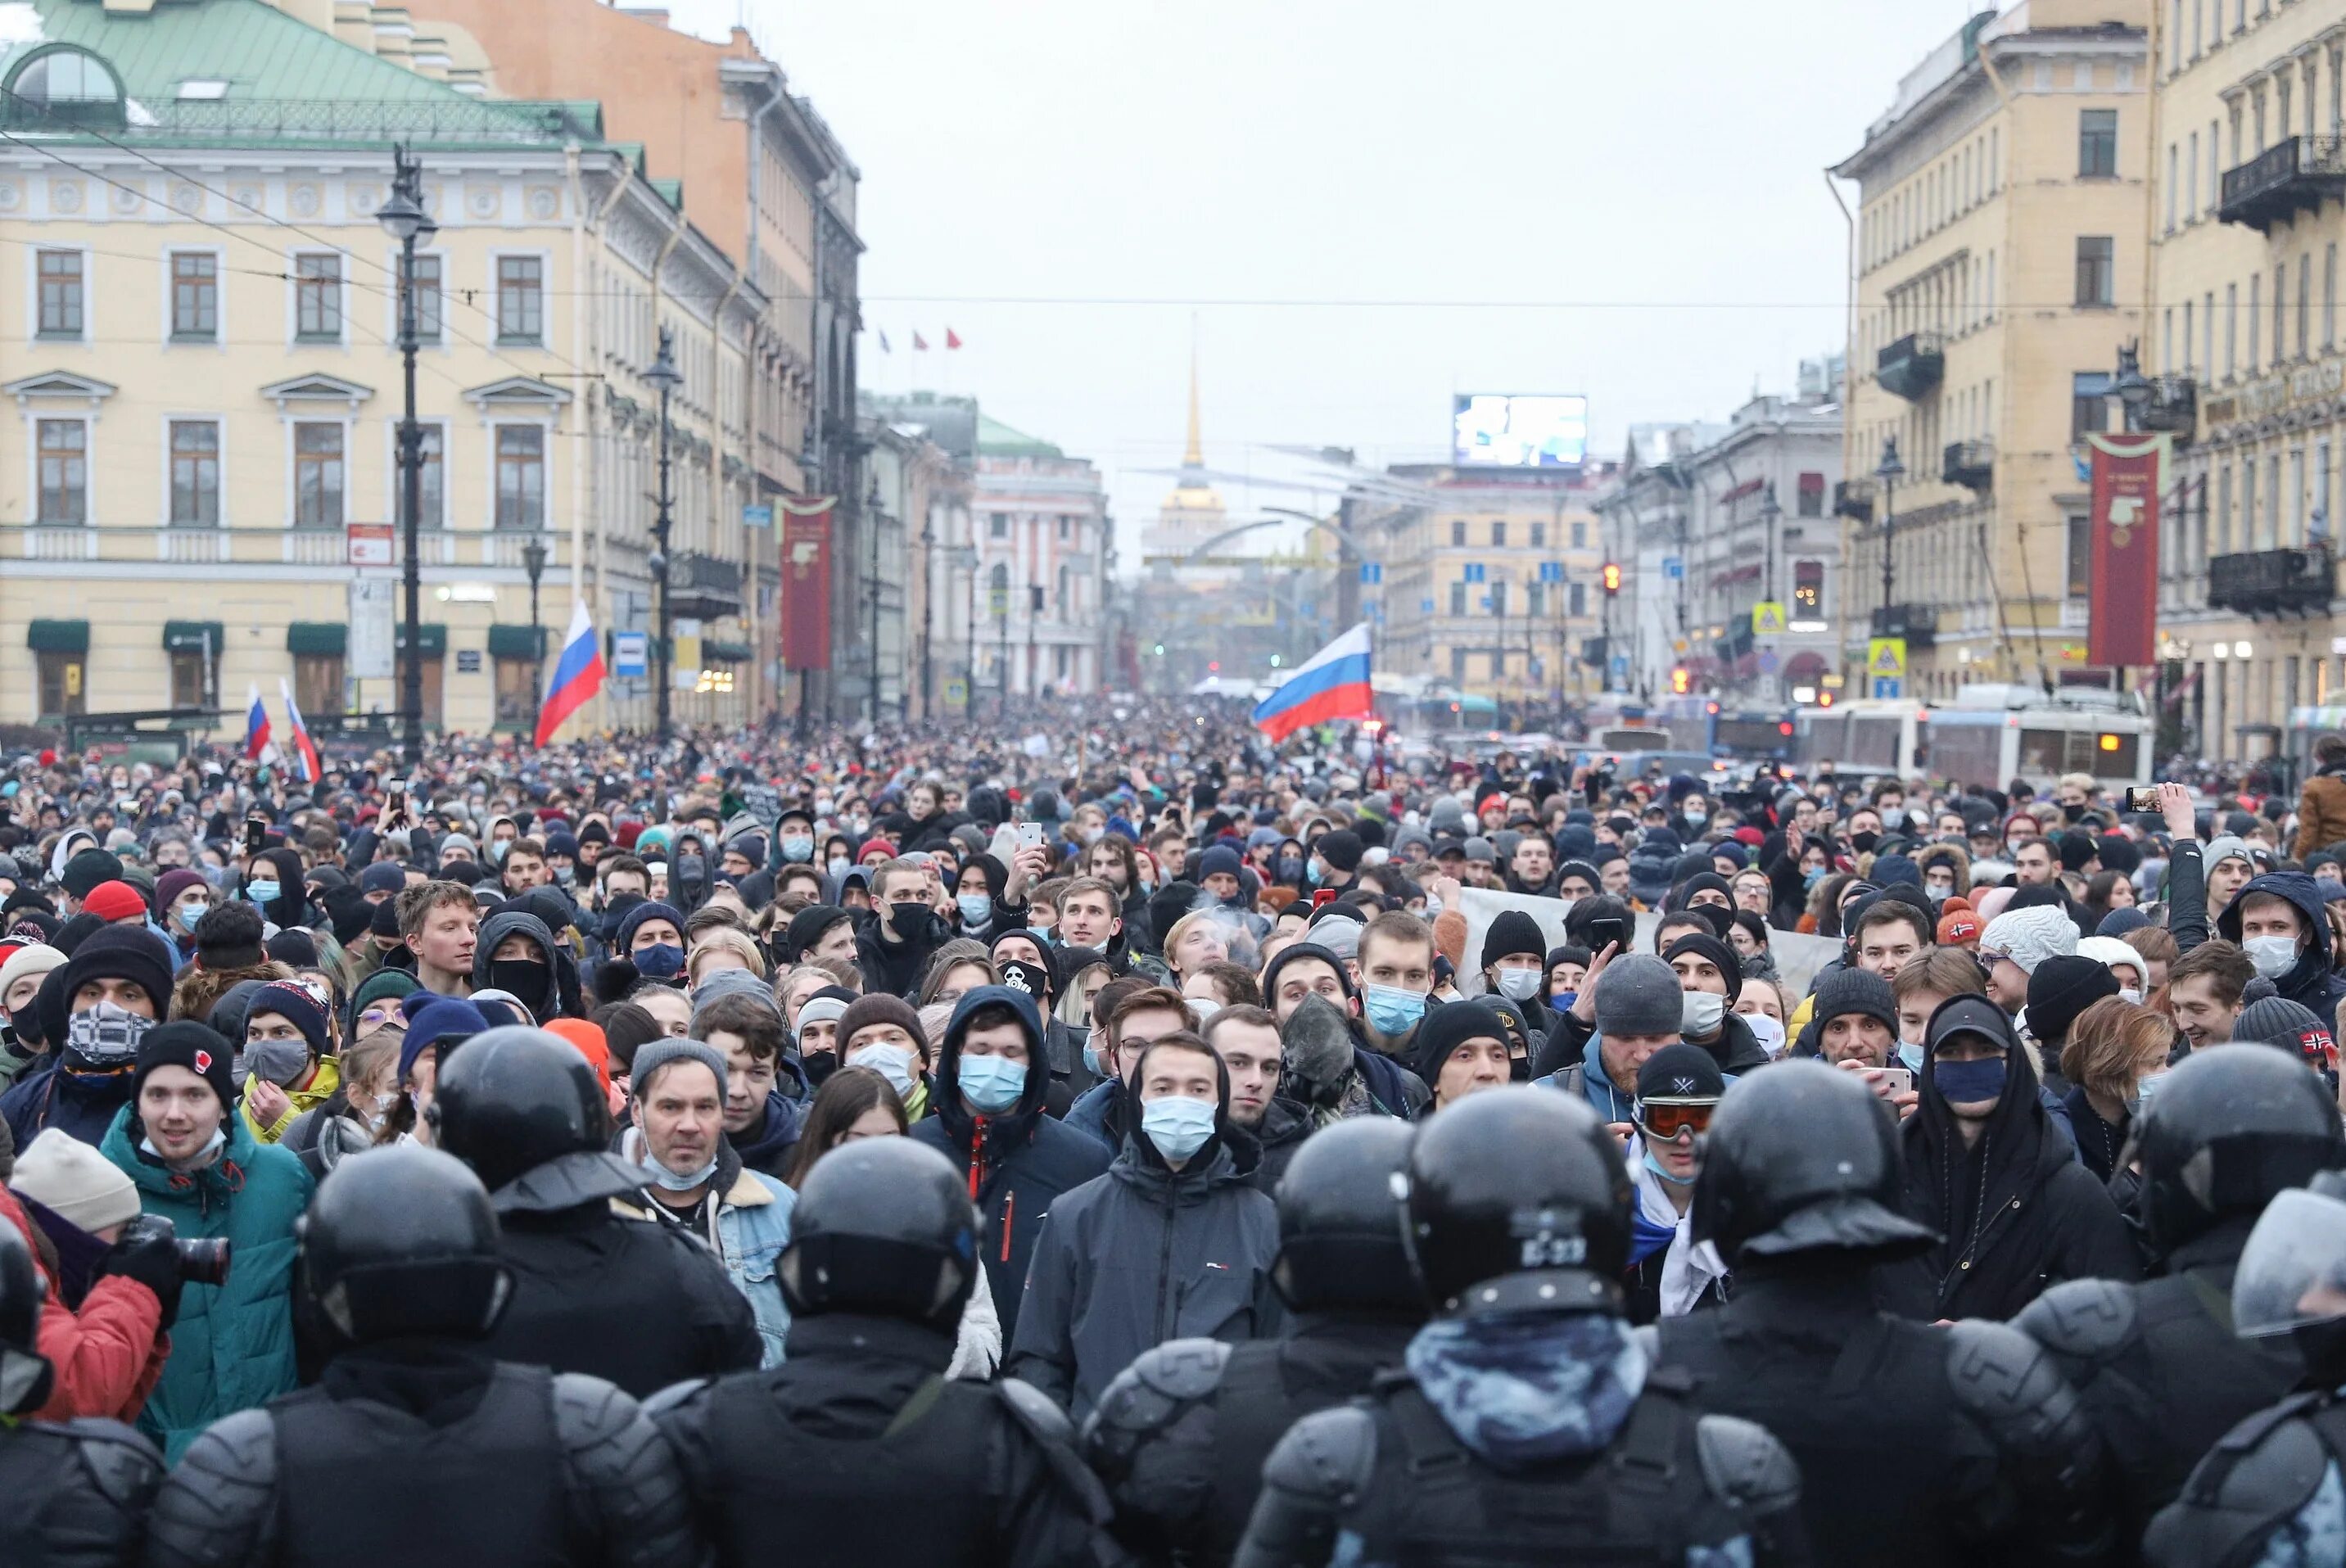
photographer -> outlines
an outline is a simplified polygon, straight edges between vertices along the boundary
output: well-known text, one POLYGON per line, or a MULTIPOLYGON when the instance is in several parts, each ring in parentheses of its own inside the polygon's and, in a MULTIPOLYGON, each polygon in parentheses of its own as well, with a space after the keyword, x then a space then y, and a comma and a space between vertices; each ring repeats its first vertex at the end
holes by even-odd
POLYGON ((168 1242, 133 1233, 124 1237, 139 1213, 135 1189, 93 1147, 52 1128, 18 1158, 7 1188, 0 1188, 0 1227, 14 1227, 45 1278, 45 1302, 38 1324, 38 1352, 53 1368, 53 1386, 35 1413, 41 1420, 62 1421, 87 1417, 133 1421, 160 1376, 180 1288, 176 1254, 168 1242))
POLYGON ((277 1145, 259 1143, 232 1105, 230 1043, 205 1025, 184 1021, 156 1026, 139 1041, 128 1103, 108 1129, 99 1149, 138 1186, 144 1215, 170 1222, 181 1245, 183 1288, 168 1359, 138 1423, 174 1461, 202 1429, 224 1414, 264 1403, 296 1384, 290 1291, 295 1224, 311 1196, 313 1182, 297 1156, 277 1145), (222 1237, 232 1256, 207 1256, 185 1244, 222 1237))

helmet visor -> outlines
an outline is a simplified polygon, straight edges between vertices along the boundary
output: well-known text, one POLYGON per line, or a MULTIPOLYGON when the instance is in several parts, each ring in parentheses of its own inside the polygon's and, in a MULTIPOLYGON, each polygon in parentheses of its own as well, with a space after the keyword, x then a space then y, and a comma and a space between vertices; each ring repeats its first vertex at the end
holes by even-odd
POLYGON ((2255 1225, 2240 1257, 2232 1290, 2236 1332, 2243 1337, 2277 1336, 2307 1325, 2346 1318, 2346 1202, 2294 1187, 2275 1196, 2255 1225))

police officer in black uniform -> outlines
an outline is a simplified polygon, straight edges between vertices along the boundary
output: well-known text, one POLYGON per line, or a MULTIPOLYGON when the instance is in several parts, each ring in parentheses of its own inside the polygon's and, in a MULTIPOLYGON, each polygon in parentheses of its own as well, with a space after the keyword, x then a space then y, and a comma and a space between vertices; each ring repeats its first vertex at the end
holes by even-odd
POLYGON ((2286 1339, 2239 1338, 2230 1318, 2234 1269, 2255 1220, 2276 1194, 2346 1163, 2346 1142, 2335 1101, 2303 1062, 2281 1051, 2244 1047, 2193 1054, 2165 1076, 2133 1135, 2142 1171, 2137 1207, 2157 1277, 2139 1283, 2079 1279, 2054 1287, 2013 1321, 2050 1350, 2081 1396, 2111 1453, 2121 1540, 2136 1540, 2157 1510, 2174 1499, 2194 1464, 2233 1425, 2288 1393, 2303 1373, 2302 1362, 2286 1339))
POLYGON ((651 1402, 651 1412, 673 1442, 724 1568, 837 1568, 1107 1565, 1125 1560, 1108 1530, 1111 1512, 1106 1494, 1075 1453, 1066 1417, 1035 1389, 1012 1379, 987 1384, 946 1380, 961 1315, 977 1278, 978 1218, 964 1181, 941 1153, 904 1137, 856 1140, 821 1157, 801 1186, 779 1276, 792 1315, 783 1365, 678 1387, 651 1402))
POLYGON ((636 1401, 603 1380, 493 1360, 484 1342, 511 1298, 511 1272, 499 1257, 497 1224, 482 1183, 456 1159, 425 1147, 393 1147, 342 1162, 321 1184, 300 1228, 306 1287, 342 1342, 318 1384, 217 1421, 192 1443, 155 1502, 147 1568, 493 1568, 553 1563, 607 1568, 689 1568, 707 1560, 673 1457, 636 1401))
POLYGON ((2238 1260, 2231 1298, 2232 1317, 2241 1335, 2257 1339, 2290 1338, 2306 1368, 2300 1390, 2250 1417, 2220 1439, 2190 1473, 2177 1499, 2156 1515, 2143 1541, 2143 1560, 2156 1568, 2200 1568, 2208 1564, 2286 1564, 2292 1568, 2340 1568, 2346 1563, 2346 1410, 2338 1391, 2346 1385, 2346 1179, 2325 1172, 2309 1188, 2279 1193, 2255 1225, 2238 1260))
POLYGON ((1247 1523, 1269 1451, 1297 1420, 1368 1393, 1376 1373, 1399 1365, 1405 1347, 1426 1316, 1401 1237, 1392 1183, 1406 1167, 1412 1129, 1406 1122, 1379 1117, 1338 1122, 1300 1144, 1278 1188, 1280 1243, 1271 1281, 1293 1314, 1290 1337, 1234 1344, 1210 1339, 1173 1340, 1145 1353, 1111 1383, 1085 1427, 1084 1454, 1106 1481, 1117 1508, 1119 1535, 1140 1555, 1209 1568, 1228 1563, 1247 1523))
POLYGON ((1901 1168, 1892 1118, 1865 1084, 1819 1061, 1783 1061, 1730 1085, 1709 1125, 1690 1213, 1695 1239, 1712 1241, 1733 1271, 1737 1290, 1719 1309, 1661 1321, 1652 1328, 1659 1365, 1694 1378, 1698 1406, 1760 1422, 1793 1452, 1806 1482, 1803 1512, 1821 1562, 1915 1568, 2012 1560, 2098 1561, 2114 1539, 2102 1498, 2103 1449, 2076 1395, 2041 1347, 2006 1324, 1974 1320, 1937 1329, 1876 1311, 1871 1271, 1933 1246, 1933 1235, 1901 1213, 1901 1168))
POLYGON ((56 1424, 28 1419, 50 1396, 55 1369, 36 1349, 46 1282, 15 1226, 0 1219, 0 1564, 38 1564, 45 1568, 126 1568, 138 1561, 146 1514, 165 1471, 160 1455, 144 1437, 119 1422, 87 1418, 56 1424))
POLYGON ((535 1026, 505 1026, 473 1036, 444 1056, 427 1115, 439 1146, 470 1165, 488 1189, 501 1227, 500 1252, 513 1277, 513 1299, 489 1343, 495 1357, 599 1377, 641 1400, 680 1381, 758 1366, 762 1353, 751 1308, 712 1253, 676 1227, 622 1217, 610 1207, 615 1197, 640 1205, 648 1173, 608 1152, 612 1128, 604 1095, 592 1069, 574 1046, 535 1026))
POLYGON ((1785 1563, 1808 1561, 1799 1514, 1800 1477, 1783 1446, 1751 1422, 1697 1412, 1684 1380, 1653 1366, 1622 1313, 1634 1196, 1620 1146, 1583 1101, 1527 1085, 1474 1095, 1417 1128, 1407 1168, 1406 1227, 1415 1273, 1435 1315, 1406 1348, 1404 1370, 1382 1378, 1367 1400, 1306 1416, 1273 1449, 1235 1563, 1241 1568, 1321 1568, 1338 1559, 1440 1568, 1501 1562, 1785 1563))

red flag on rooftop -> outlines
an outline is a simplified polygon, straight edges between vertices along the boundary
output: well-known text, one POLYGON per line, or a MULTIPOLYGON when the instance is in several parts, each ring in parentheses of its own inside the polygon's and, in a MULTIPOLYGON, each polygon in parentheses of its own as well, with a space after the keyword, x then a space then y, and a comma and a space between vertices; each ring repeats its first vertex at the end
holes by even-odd
POLYGON ((946 330, 944 345, 947 350, 956 350, 963 346, 963 341, 949 325, 946 330))

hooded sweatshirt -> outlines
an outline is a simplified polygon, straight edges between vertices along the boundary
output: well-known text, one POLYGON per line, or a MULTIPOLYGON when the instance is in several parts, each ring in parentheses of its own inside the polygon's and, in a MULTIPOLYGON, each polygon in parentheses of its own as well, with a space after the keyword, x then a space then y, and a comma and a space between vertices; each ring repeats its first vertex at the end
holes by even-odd
MULTIPOLYGON (((489 915, 482 923, 477 933, 473 974, 474 988, 508 990, 528 1007, 538 1023, 543 1024, 563 1013, 559 966, 566 955, 560 952, 550 929, 536 914, 510 908, 489 915), (534 995, 492 978, 493 954, 507 938, 517 934, 536 946, 537 962, 544 966, 540 988, 534 995)), ((509 972, 503 979, 512 980, 509 972)))
POLYGON ((2297 910, 2300 924, 2300 951, 2296 964, 2273 981, 2280 995, 2309 1008, 2325 1022, 2335 1018, 2340 1000, 2346 999, 2346 977, 2338 972, 2331 957, 2330 925, 2314 879, 2300 871, 2275 871, 2253 877, 2215 919, 2218 935, 2238 944, 2241 940, 2244 904, 2254 895, 2268 894, 2287 900, 2297 910))
POLYGON ((969 1179, 971 1194, 984 1218, 983 1257, 1006 1344, 1015 1330, 1031 1257, 1046 1216, 1063 1195, 1100 1176, 1109 1166, 1109 1152, 1097 1141, 1043 1114, 1051 1077, 1039 1015, 1026 993, 990 984, 966 992, 954 1009, 933 1071, 933 1115, 914 1123, 910 1135, 944 1152, 969 1179), (994 1003, 1008 1005, 1029 1040, 1026 1083, 1014 1109, 998 1116, 979 1115, 966 1105, 957 1088, 962 1044, 976 1012, 994 1003))

